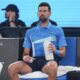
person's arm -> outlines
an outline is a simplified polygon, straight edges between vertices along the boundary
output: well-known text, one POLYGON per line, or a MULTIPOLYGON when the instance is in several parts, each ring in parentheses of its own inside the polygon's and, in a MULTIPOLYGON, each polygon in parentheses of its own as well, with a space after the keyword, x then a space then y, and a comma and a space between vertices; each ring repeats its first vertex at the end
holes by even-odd
POLYGON ((29 55, 30 51, 30 49, 28 48, 24 48, 23 55, 23 61, 31 63, 33 60, 33 58, 29 55))
POLYGON ((55 44, 50 44, 49 49, 51 49, 54 53, 55 54, 59 57, 64 57, 66 53, 66 48, 67 44, 66 41, 63 30, 60 28, 56 28, 58 29, 57 32, 58 32, 57 35, 57 46, 53 45, 55 44), (58 48, 57 49, 57 47, 58 47, 58 48))
POLYGON ((23 55, 24 56, 29 55, 30 51, 30 49, 28 48, 24 48, 23 55))
POLYGON ((49 50, 52 50, 54 54, 55 54, 60 57, 64 57, 65 56, 66 48, 64 46, 59 48, 58 50, 55 46, 56 45, 50 44, 49 46, 49 50))
MULTIPOLYGON (((60 47, 59 51, 60 53, 60 57, 64 57, 66 52, 66 48, 64 47, 60 47)), ((56 52, 55 51, 55 53, 56 53, 56 52)))
POLYGON ((16 19, 16 13, 15 12, 11 12, 10 16, 9 17, 9 23, 10 27, 16 27, 15 21, 16 19))
POLYGON ((30 55, 30 51, 32 44, 31 43, 30 34, 30 30, 28 30, 25 35, 25 38, 23 44, 24 49, 23 54, 23 61, 28 62, 29 62, 29 63, 33 61, 33 59, 34 58, 30 57, 29 53, 30 55))
POLYGON ((58 29, 57 40, 57 46, 55 47, 58 47, 55 52, 56 55, 60 57, 64 57, 66 53, 66 47, 67 45, 65 36, 62 28, 60 27, 58 28, 56 29, 58 29))

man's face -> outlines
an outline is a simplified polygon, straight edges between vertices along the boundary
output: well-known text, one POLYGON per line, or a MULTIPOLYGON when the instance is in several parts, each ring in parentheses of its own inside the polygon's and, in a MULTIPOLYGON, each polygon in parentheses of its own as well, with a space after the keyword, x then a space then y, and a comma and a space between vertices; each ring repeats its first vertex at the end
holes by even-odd
POLYGON ((49 10, 47 6, 41 6, 40 8, 39 6, 38 14, 39 20, 42 22, 46 22, 48 19, 51 13, 49 10))
POLYGON ((16 17, 16 13, 13 11, 6 11, 5 13, 5 17, 8 18, 12 17, 11 16, 15 18, 16 17))

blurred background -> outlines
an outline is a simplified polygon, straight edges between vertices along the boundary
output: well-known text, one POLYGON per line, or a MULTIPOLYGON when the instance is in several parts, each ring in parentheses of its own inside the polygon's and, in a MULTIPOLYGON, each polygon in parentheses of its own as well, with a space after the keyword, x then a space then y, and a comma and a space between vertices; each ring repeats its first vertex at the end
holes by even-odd
MULTIPOLYGON (((50 4, 52 11, 51 19, 57 22, 60 27, 80 27, 80 9, 79 11, 80 7, 80 0, 0 0, 0 9, 5 8, 8 4, 16 4, 18 7, 20 11, 20 19, 24 21, 29 28, 31 24, 31 23, 37 20, 38 20, 37 14, 38 6, 41 2, 48 2, 50 4)), ((2 11, 0 10, 0 22, 4 21, 5 20, 4 15, 4 11, 2 11)))
MULTIPOLYGON (((38 5, 42 2, 48 2, 50 4, 51 8, 51 14, 52 12, 50 19, 54 21, 58 24, 58 26, 62 27, 62 28, 64 31, 66 37, 67 43, 68 46, 66 51, 66 55, 62 60, 60 63, 61 65, 65 65, 80 66, 80 0, 0 0, 0 23, 4 21, 5 19, 5 11, 1 11, 1 9, 5 8, 6 6, 10 4, 14 4, 18 6, 20 12, 19 13, 20 17, 19 18, 23 21, 25 22, 28 27, 26 28, 19 28, 21 29, 14 28, 3 28, 3 32, 7 33, 10 33, 7 31, 5 32, 6 29, 7 29, 12 32, 11 34, 11 36, 13 32, 11 31, 17 32, 17 33, 19 36, 14 37, 12 35, 12 38, 3 38, 1 35, 0 42, 0 62, 4 62, 2 71, 0 75, 0 80, 9 80, 8 78, 7 69, 9 64, 15 61, 23 59, 22 58, 22 54, 23 50, 22 46, 24 38, 24 37, 25 36, 20 37, 20 34, 21 36, 20 32, 24 32, 24 36, 25 34, 26 30, 29 29, 32 23, 38 20, 37 13, 38 9, 38 5)), ((67 80, 69 79, 66 79, 66 75, 65 75, 61 78, 57 80, 67 80)), ((80 78, 79 76, 79 80, 80 80, 80 78)), ((80 76, 80 72, 79 75, 80 76)), ((71 80, 70 78, 69 80, 71 80)), ((77 80, 76 78, 75 80, 77 80)))

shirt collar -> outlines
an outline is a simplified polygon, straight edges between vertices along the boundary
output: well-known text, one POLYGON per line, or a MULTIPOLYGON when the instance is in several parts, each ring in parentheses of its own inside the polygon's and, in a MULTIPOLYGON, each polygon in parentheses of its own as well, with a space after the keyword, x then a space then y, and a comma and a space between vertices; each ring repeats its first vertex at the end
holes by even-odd
MULTIPOLYGON (((48 25, 45 27, 44 28, 49 29, 51 25, 51 22, 49 21, 48 25)), ((38 23, 37 27, 38 29, 42 29, 43 27, 40 27, 42 26, 38 23)))

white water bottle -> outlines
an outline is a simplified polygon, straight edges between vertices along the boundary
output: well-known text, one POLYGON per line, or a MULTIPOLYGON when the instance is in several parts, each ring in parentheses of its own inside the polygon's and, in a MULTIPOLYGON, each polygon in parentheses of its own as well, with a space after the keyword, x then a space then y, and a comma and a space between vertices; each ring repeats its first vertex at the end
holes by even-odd
POLYGON ((48 48, 51 43, 50 41, 46 40, 45 39, 43 46, 44 44, 44 48, 45 58, 47 60, 54 60, 54 56, 52 50, 49 50, 48 48))

